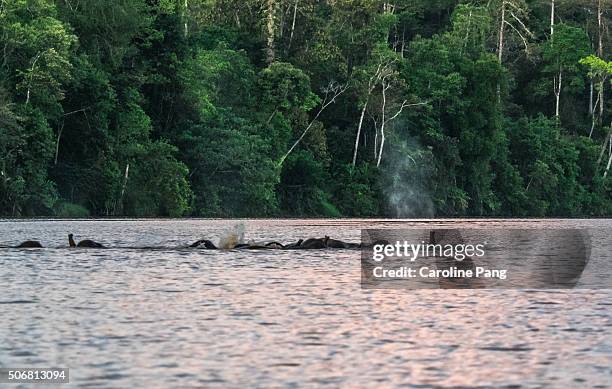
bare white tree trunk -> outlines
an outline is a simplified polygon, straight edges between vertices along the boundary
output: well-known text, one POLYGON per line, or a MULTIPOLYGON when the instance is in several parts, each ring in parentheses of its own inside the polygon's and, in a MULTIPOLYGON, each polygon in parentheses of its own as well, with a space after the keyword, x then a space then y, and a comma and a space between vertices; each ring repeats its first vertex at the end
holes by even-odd
POLYGON ((594 86, 592 78, 590 81, 589 100, 589 113, 592 117, 593 113, 593 96, 594 86))
POLYGON ((296 23, 297 12, 298 8, 299 0, 295 0, 293 11, 292 23, 288 48, 291 48, 292 42, 293 40, 296 23))
MULTIPOLYGON (((368 105, 370 97, 374 89, 381 79, 382 75, 386 70, 389 65, 381 62, 378 66, 374 74, 370 78, 368 82, 367 93, 366 100, 362 109, 358 126, 358 130, 356 135, 354 151, 352 165, 355 166, 357 156, 363 121, 368 105)), ((378 133, 376 133, 375 140, 375 145, 374 152, 375 158, 377 151, 376 147, 377 137, 378 133)), ((375 127, 376 130, 376 124, 375 127)))
POLYGON ((385 139, 384 127, 381 127, 381 139, 379 151, 377 159, 377 165, 375 166, 379 167, 381 162, 382 155, 385 143, 385 139))
POLYGON ((267 21, 266 25, 267 33, 266 59, 267 63, 270 64, 275 61, 275 22, 276 4, 276 0, 267 0, 267 21))
POLYGON ((555 0, 551 0, 551 8, 550 27, 550 33, 551 37, 553 36, 554 32, 554 24, 555 6, 555 0))
POLYGON ((555 116, 559 119, 560 103, 560 95, 562 87, 562 69, 560 69, 558 74, 554 78, 554 82, 555 106, 555 116))
POLYGON ((122 187, 119 202, 119 208, 121 213, 123 213, 123 200, 125 192, 127 185, 129 174, 129 169, 130 165, 128 162, 126 165, 122 187))
POLYGON ((380 164, 381 160, 385 142, 385 128, 386 120, 385 116, 386 110, 386 91, 389 89, 390 85, 386 83, 385 79, 383 77, 382 84, 382 97, 381 120, 380 131, 381 137, 380 146, 377 159, 377 168, 380 164))
MULTIPOLYGON (((562 84, 562 70, 559 70, 558 75, 555 75, 553 85, 553 90, 555 97, 555 117, 559 119, 559 114, 560 96, 562 84)), ((554 36, 554 22, 555 4, 555 0, 551 0, 551 5, 550 28, 550 39, 552 43, 554 36)))
POLYGON ((376 159, 378 151, 378 126, 376 122, 374 122, 375 135, 374 140, 374 159, 376 159))
POLYGON ((506 21, 505 16, 506 4, 506 0, 502 0, 501 11, 501 18, 499 30, 499 38, 497 52, 498 50, 498 59, 500 64, 502 63, 502 59, 504 42, 504 33, 506 21))
POLYGON ((58 134, 57 136, 55 152, 54 165, 57 165, 58 160, 59 148, 61 138, 63 130, 64 124, 63 120, 58 130, 58 134))
MULTIPOLYGON (((505 26, 506 22, 505 15, 506 0, 502 0, 501 9, 501 18, 499 30, 499 38, 497 52, 498 50, 498 60, 501 65, 503 58, 504 34, 505 26)), ((499 81, 497 84, 497 96, 498 104, 501 104, 501 87, 499 81)))
POLYGON ((26 94, 26 100, 25 105, 29 104, 31 92, 33 76, 36 64, 39 59, 43 53, 44 52, 39 52, 35 57, 32 64, 30 71, 29 78, 28 86, 26 94))
POLYGON ((386 138, 385 130, 386 124, 396 119, 403 111, 406 107, 422 105, 427 104, 427 102, 423 102, 408 104, 406 100, 404 100, 399 108, 393 116, 386 118, 386 91, 390 88, 390 84, 386 84, 383 79, 382 98, 383 96, 382 111, 381 110, 382 119, 380 125, 380 133, 381 139, 377 157, 377 167, 380 166, 386 138))
POLYGON ((605 153, 606 148, 608 148, 608 143, 612 141, 612 122, 611 124, 611 128, 605 139, 601 149, 600 152, 596 165, 599 166, 605 153))
POLYGON ((603 178, 605 179, 607 177, 610 167, 612 163, 612 138, 610 138, 610 140, 608 143, 608 149, 609 157, 608 162, 606 168, 604 172, 603 178))
POLYGON ((188 36, 189 29, 188 28, 188 0, 184 0, 183 16, 184 28, 184 35, 186 39, 188 36))
POLYGON ((362 109, 360 117, 356 136, 355 141, 354 151, 353 155, 352 164, 353 168, 356 164, 357 154, 358 152, 359 142, 361 135, 362 126, 364 118, 367 108, 369 100, 369 93, 365 103, 362 109))
MULTIPOLYGON (((602 16, 603 12, 602 0, 598 0, 598 8, 597 12, 598 18, 598 57, 604 59, 603 52, 603 36, 604 32, 602 16)), ((599 96, 598 95, 599 103, 599 117, 603 119, 604 105, 604 89, 605 83, 602 81, 598 92, 599 96)))

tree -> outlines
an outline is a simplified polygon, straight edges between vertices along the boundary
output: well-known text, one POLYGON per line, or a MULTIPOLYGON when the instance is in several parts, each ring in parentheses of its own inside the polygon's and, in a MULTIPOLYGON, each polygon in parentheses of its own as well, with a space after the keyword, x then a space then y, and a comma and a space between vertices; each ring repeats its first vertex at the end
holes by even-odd
POLYGON ((555 121, 541 115, 532 120, 523 119, 519 122, 512 125, 511 140, 514 152, 512 156, 513 163, 517 165, 526 182, 525 191, 528 199, 529 215, 543 215, 551 213, 566 216, 573 216, 582 212, 583 188, 579 181, 578 162, 580 155, 571 138, 562 135, 555 121))
POLYGON ((58 19, 55 6, 52 1, 40 0, 32 1, 18 0, 2 4, 0 8, 0 45, 3 49, 1 54, 0 69, 1 80, 0 89, 0 139, 2 152, 0 168, 2 172, 1 213, 15 216, 45 213, 51 210, 57 198, 54 184, 47 178, 47 167, 52 160, 54 144, 52 127, 62 115, 61 101, 65 98, 65 89, 72 76, 71 56, 77 39, 67 26, 58 19))
MULTIPOLYGON (((598 95, 603 91, 603 86, 605 82, 612 74, 612 61, 608 62, 594 55, 591 55, 580 60, 581 64, 588 66, 589 70, 589 77, 592 79, 598 79, 598 95)), ((607 177, 612 161, 612 124, 610 129, 604 140, 599 157, 596 164, 599 165, 607 147, 609 152, 609 159, 603 174, 604 178, 607 177)), ((592 136, 593 126, 592 128, 588 138, 592 136)))
POLYGON ((277 2, 274 0, 266 0, 266 60, 268 64, 272 64, 275 59, 275 44, 276 26, 276 22, 277 2))
POLYGON ((525 21, 530 10, 524 0, 500 0, 496 3, 490 3, 493 8, 493 13, 498 15, 499 20, 498 31, 497 54, 499 62, 503 63, 506 39, 506 28, 509 27, 510 34, 519 38, 524 47, 526 53, 529 53, 529 42, 528 38, 533 37, 533 34, 527 26, 525 21))
POLYGON ((279 165, 281 166, 294 149, 299 145, 306 135, 316 122, 319 117, 328 106, 334 103, 338 97, 346 91, 347 87, 348 86, 338 85, 332 82, 323 90, 324 96, 320 108, 313 118, 308 124, 300 136, 292 145, 287 152, 283 155, 279 161, 279 165))
POLYGON ((253 216, 417 216, 609 216, 612 211, 610 172, 612 143, 606 108, 608 93, 609 0, 471 0, 397 0, 391 3, 368 0, 154 0, 0 0, 0 215, 253 216))
POLYGON ((573 87, 582 89, 582 80, 578 64, 580 59, 584 57, 589 51, 588 38, 583 30, 579 28, 569 26, 565 24, 558 24, 554 35, 545 46, 543 50, 543 59, 547 62, 544 71, 553 75, 553 89, 555 97, 554 112, 556 117, 559 118, 560 112, 560 97, 564 86, 563 81, 564 76, 568 84, 573 87))
POLYGON ((48 180, 46 168, 52 158, 53 152, 53 137, 52 132, 41 111, 29 106, 16 107, 6 101, 6 97, 0 94, 0 213, 14 217, 27 216, 50 212, 57 199, 57 195, 54 184, 48 180))
MULTIPOLYGON (((600 98, 603 94, 604 86, 608 78, 612 73, 612 67, 611 62, 607 62, 601 58, 594 55, 590 55, 587 57, 583 58, 578 62, 588 67, 588 75, 590 79, 596 81, 596 87, 598 94, 598 98, 597 102, 601 102, 600 98)), ((591 137, 593 131, 595 120, 594 112, 592 115, 593 119, 593 124, 589 137, 591 137)), ((599 114, 600 119, 603 115, 603 109, 599 114)))

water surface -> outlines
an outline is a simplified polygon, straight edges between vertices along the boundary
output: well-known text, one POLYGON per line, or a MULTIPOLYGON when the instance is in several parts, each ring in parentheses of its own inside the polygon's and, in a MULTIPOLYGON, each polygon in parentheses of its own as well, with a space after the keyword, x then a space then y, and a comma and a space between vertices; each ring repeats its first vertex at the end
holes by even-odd
MULTIPOLYGON (((243 221, 248 239, 289 241, 326 234, 339 239, 358 242, 361 228, 461 228, 612 227, 611 220, 538 221, 456 220, 427 221, 359 220, 194 220, 0 221, 0 245, 12 245, 26 239, 38 239, 51 249, 0 249, 0 367, 70 367, 70 387, 238 387, 319 386, 340 387, 403 386, 420 388, 483 387, 519 385, 523 387, 612 387, 612 290, 365 290, 360 287, 359 251, 215 251, 174 249, 203 237, 217 240, 224 230, 243 221), (66 248, 69 231, 79 239, 94 238, 114 248, 103 250, 73 250, 66 248), (157 249, 134 249, 149 246, 157 249)), ((597 241, 591 256, 593 261, 609 260, 609 239, 597 241)))

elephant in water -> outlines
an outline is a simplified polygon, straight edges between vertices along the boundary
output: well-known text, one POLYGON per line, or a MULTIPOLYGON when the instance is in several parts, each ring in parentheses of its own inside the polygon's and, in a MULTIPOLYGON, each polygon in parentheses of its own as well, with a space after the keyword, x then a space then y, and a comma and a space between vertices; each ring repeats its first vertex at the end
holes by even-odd
POLYGON ((13 248, 43 248, 42 244, 39 242, 38 241, 28 240, 29 241, 25 241, 18 245, 13 248))
MULTIPOLYGON (((277 242, 270 242, 262 244, 254 243, 238 243, 230 249, 280 249, 285 247, 277 242)), ((207 239, 203 239, 195 242, 188 247, 191 248, 197 248, 215 250, 220 249, 211 241, 207 239)))
POLYGON ((206 239, 202 239, 195 242, 188 247, 191 248, 198 248, 213 249, 217 249, 217 248, 212 241, 206 239))
POLYGON ((83 248, 106 248, 105 246, 99 243, 92 240, 84 240, 80 241, 77 245, 73 238, 73 234, 69 234, 68 237, 69 242, 69 246, 72 248, 76 247, 83 248))
MULTIPOLYGON (((281 243, 275 241, 264 243, 239 243, 232 247, 232 249, 302 249, 304 250, 311 249, 340 248, 340 249, 359 248, 362 246, 357 243, 349 243, 338 240, 332 239, 328 236, 323 237, 325 238, 310 238, 305 240, 301 239, 294 243, 284 245, 281 243)), ((213 242, 207 239, 201 239, 188 246, 190 248, 197 248, 214 250, 219 249, 213 242)))

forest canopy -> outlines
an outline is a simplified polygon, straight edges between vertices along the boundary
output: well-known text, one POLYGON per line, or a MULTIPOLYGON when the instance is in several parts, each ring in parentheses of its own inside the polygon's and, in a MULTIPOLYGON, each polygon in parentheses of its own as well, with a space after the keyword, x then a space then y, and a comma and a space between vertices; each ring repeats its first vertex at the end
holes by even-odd
POLYGON ((603 217, 612 215, 612 72, 610 31, 612 0, 397 0, 392 2, 355 0, 0 0, 0 215, 8 217, 48 216, 69 217, 104 216, 150 217, 387 216, 397 217, 522 216, 603 217))

